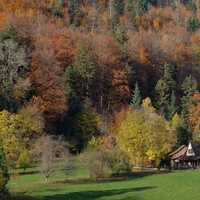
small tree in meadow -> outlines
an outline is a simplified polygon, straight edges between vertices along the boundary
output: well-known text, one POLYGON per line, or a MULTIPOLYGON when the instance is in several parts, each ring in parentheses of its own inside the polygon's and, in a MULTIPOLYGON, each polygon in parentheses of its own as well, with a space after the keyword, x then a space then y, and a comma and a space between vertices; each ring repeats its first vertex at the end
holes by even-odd
POLYGON ((67 147, 66 143, 61 140, 61 138, 57 138, 52 136, 46 135, 47 136, 42 136, 42 137, 38 139, 35 145, 34 153, 35 153, 37 161, 39 162, 39 166, 41 174, 42 174, 45 179, 46 182, 48 182, 49 177, 56 171, 60 162, 66 159, 68 154, 67 147))

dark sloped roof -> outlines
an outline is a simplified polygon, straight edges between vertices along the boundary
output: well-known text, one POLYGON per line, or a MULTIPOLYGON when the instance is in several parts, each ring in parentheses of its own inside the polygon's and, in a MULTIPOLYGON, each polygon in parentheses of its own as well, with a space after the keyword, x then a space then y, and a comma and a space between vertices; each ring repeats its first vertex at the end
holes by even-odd
POLYGON ((195 156, 187 156, 187 154, 188 146, 184 145, 183 145, 173 152, 169 154, 170 158, 173 160, 195 160, 200 159, 200 141, 192 141, 191 143, 193 150, 195 154, 195 156))
POLYGON ((187 149, 188 147, 184 145, 183 145, 169 155, 170 156, 172 160, 181 159, 183 159, 186 155, 187 149))

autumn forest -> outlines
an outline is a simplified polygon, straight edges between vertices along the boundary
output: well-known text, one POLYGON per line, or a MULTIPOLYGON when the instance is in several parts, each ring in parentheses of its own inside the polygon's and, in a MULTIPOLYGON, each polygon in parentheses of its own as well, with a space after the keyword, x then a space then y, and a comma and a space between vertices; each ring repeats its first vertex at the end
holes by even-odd
MULTIPOLYGON (((111 171, 117 173, 122 170, 130 170, 132 164, 141 166, 161 166, 162 162, 171 151, 194 140, 200 140, 200 4, 199 0, 34 0, 0 0, 0 162, 0 173, 4 168, 4 180, 0 178, 0 191, 6 184, 9 176, 8 170, 21 166, 25 168, 32 163, 38 163, 40 159, 35 155, 40 155, 54 147, 57 160, 59 152, 64 152, 65 146, 70 155, 86 154, 88 163, 95 159, 102 160, 111 171), (35 153, 31 149, 39 149, 44 146, 43 151, 35 153), (114 155, 120 155, 120 165, 114 155)), ((106 170, 101 168, 97 165, 88 167, 92 169, 91 176, 100 177, 106 170), (98 167, 98 171, 93 170, 98 167)))

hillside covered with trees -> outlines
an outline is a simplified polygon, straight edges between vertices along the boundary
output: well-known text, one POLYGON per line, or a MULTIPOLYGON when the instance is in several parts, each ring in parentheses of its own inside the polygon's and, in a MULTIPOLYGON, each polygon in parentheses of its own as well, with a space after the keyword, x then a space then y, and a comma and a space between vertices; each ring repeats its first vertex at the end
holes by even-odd
MULTIPOLYGON (((32 154, 31 150, 37 139, 45 134, 65 138, 70 153, 76 154, 84 151, 90 145, 108 155, 112 151, 117 155, 122 155, 119 150, 125 154, 122 159, 128 159, 137 164, 158 163, 172 150, 193 140, 200 140, 200 2, 196 0, 78 0, 14 0, 0 0, 0 160, 3 164, 0 164, 0 192, 9 176, 3 161, 11 168, 18 166, 21 162, 29 160, 32 154), (1 170, 5 178, 1 180, 1 170)), ((98 158, 103 158, 101 154, 98 158)))

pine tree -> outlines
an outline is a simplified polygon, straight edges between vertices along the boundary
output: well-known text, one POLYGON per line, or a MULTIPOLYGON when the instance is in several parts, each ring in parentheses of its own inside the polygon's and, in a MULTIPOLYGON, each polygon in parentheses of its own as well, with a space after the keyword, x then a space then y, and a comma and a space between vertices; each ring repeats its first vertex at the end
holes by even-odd
POLYGON ((189 138, 189 133, 187 124, 185 120, 184 119, 180 120, 182 121, 180 126, 178 126, 176 130, 177 134, 177 146, 186 145, 188 144, 189 140, 190 136, 189 138))
POLYGON ((114 37, 117 41, 121 50, 124 60, 127 60, 128 52, 128 47, 127 49, 128 44, 127 46, 128 37, 127 33, 124 27, 120 25, 119 25, 115 27, 114 32, 114 37))
POLYGON ((175 114, 177 111, 176 101, 176 97, 174 91, 172 91, 170 99, 170 102, 168 106, 167 113, 167 119, 172 119, 172 118, 175 114))
POLYGON ((138 15, 143 15, 148 9, 149 0, 137 0, 137 11, 138 15))
POLYGON ((81 0, 69 0, 68 3, 68 12, 70 20, 70 24, 76 26, 76 27, 80 25, 81 14, 80 7, 80 3, 79 1, 81 0))
POLYGON ((93 57, 84 45, 81 45, 78 53, 72 66, 68 67, 65 72, 66 86, 67 95, 69 100, 70 110, 72 112, 79 112, 81 104, 86 98, 90 98, 92 94, 92 88, 96 71, 96 67, 95 69, 96 64, 94 59, 93 58, 93 57))
POLYGON ((199 19, 195 16, 193 16, 189 18, 187 22, 187 27, 188 31, 193 32, 197 30, 199 28, 200 24, 199 19))
POLYGON ((101 119, 99 115, 98 115, 96 111, 93 107, 91 102, 90 99, 86 98, 83 103, 82 106, 82 108, 80 112, 75 114, 73 122, 73 126, 72 130, 74 138, 76 140, 76 148, 79 150, 81 150, 86 147, 88 143, 91 139, 94 136, 98 136, 100 132, 101 119))
POLYGON ((123 15, 125 6, 125 4, 124 0, 111 0, 110 3, 111 1, 110 6, 111 6, 110 10, 111 8, 110 12, 111 22, 112 30, 114 31, 117 25, 118 27, 120 24, 120 16, 123 15), (114 12, 111 11, 113 10, 114 12))
POLYGON ((157 83, 155 89, 156 97, 157 101, 156 103, 157 107, 165 112, 167 111, 167 108, 170 103, 170 97, 172 93, 173 90, 174 92, 176 88, 175 73, 175 68, 174 66, 169 64, 165 64, 164 67, 164 72, 163 76, 157 83))
POLYGON ((64 5, 64 2, 61 0, 55 0, 57 1, 52 1, 50 4, 49 8, 51 13, 55 16, 59 17, 63 17, 62 9, 64 5))
POLYGON ((126 8, 128 12, 132 12, 134 8, 134 0, 127 0, 127 3, 126 8))
POLYGON ((120 45, 123 45, 127 42, 128 38, 125 28, 122 26, 116 26, 114 32, 114 36, 117 41, 120 45))
POLYGON ((189 141, 190 135, 189 133, 187 124, 184 118, 182 117, 184 116, 180 116, 176 113, 175 113, 171 120, 171 124, 174 129, 176 130, 177 138, 176 146, 178 147, 182 145, 187 145, 189 141))
POLYGON ((121 1, 117 0, 114 0, 113 5, 114 10, 116 14, 116 15, 120 16, 118 15, 123 15, 125 6, 125 4, 124 0, 119 0, 121 1))
POLYGON ((197 82, 195 78, 194 78, 190 75, 186 77, 183 82, 181 87, 182 89, 182 93, 183 91, 184 96, 192 96, 197 90, 197 82))
POLYGON ((135 108, 137 108, 141 105, 142 99, 140 91, 138 85, 138 83, 136 82, 134 91, 132 97, 131 102, 131 106, 135 108))
POLYGON ((181 86, 182 91, 183 95, 181 99, 182 114, 183 118, 185 118, 187 121, 188 115, 188 107, 192 102, 192 96, 197 90, 197 81, 190 75, 186 77, 183 82, 181 86))

